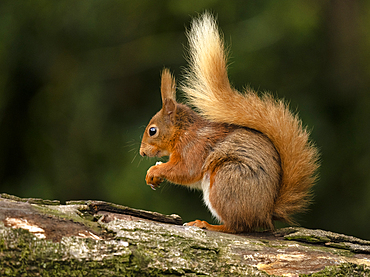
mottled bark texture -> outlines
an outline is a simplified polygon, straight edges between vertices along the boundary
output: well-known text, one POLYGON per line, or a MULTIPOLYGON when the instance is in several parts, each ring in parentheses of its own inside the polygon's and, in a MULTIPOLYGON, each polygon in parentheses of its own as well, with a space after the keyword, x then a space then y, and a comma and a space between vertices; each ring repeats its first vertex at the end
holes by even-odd
POLYGON ((2 193, 0 200, 0 276, 167 276, 253 276, 284 275, 296 276, 300 274, 306 274, 314 276, 334 276, 340 274, 362 276, 370 276, 370 242, 352 237, 319 230, 310 230, 302 228, 285 228, 272 233, 260 233, 235 235, 206 231, 193 227, 182 226, 181 218, 175 215, 167 216, 99 201, 72 201, 63 206, 59 202, 37 199, 23 199, 2 193))

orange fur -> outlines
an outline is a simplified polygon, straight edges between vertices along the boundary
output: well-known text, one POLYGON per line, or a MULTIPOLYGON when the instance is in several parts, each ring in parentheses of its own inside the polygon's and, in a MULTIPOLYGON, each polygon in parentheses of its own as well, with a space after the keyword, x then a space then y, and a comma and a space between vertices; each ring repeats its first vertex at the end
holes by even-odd
POLYGON ((224 224, 218 226, 197 220, 188 224, 212 230, 232 233, 250 231, 262 228, 273 229, 273 220, 277 219, 291 222, 291 215, 306 208, 310 199, 310 189, 313 185, 316 177, 315 173, 318 167, 318 152, 309 139, 309 135, 296 115, 290 112, 284 101, 274 99, 271 95, 265 94, 260 97, 252 90, 247 90, 243 95, 231 87, 227 75, 226 56, 223 42, 217 29, 214 18, 210 14, 206 13, 198 19, 193 21, 191 29, 188 33, 190 47, 189 60, 190 66, 186 74, 182 88, 190 102, 200 113, 195 112, 187 106, 176 102, 175 95, 175 80, 167 69, 163 70, 161 88, 162 108, 150 121, 144 133, 140 150, 141 156, 169 156, 169 161, 152 167, 147 171, 146 182, 155 188, 165 179, 173 183, 195 187, 203 190, 204 200, 213 215, 224 224))

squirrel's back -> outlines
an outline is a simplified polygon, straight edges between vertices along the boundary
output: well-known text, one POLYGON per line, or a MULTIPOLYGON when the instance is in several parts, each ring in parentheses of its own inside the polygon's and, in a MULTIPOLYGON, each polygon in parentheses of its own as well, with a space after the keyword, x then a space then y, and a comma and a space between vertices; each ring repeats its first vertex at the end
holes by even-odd
POLYGON ((201 17, 193 21, 190 30, 187 34, 189 41, 189 65, 182 88, 191 104, 208 120, 242 126, 257 130, 266 135, 273 143, 280 156, 282 173, 279 192, 275 202, 273 215, 275 219, 291 222, 291 214, 304 210, 309 203, 311 195, 310 190, 316 179, 316 171, 318 167, 318 151, 309 140, 309 134, 298 117, 290 111, 288 107, 282 100, 278 100, 266 93, 261 96, 249 89, 242 94, 231 87, 227 74, 227 60, 223 40, 218 31, 215 19, 210 13, 204 13, 201 17))

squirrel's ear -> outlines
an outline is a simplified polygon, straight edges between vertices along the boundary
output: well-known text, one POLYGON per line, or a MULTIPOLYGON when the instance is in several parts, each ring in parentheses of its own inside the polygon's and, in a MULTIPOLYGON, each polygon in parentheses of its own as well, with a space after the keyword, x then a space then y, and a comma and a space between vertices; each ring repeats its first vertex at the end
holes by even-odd
POLYGON ((171 122, 173 120, 176 109, 176 86, 174 77, 173 77, 168 69, 164 69, 162 73, 161 85, 162 107, 164 113, 169 116, 169 118, 171 122))
POLYGON ((162 101, 163 107, 168 98, 176 102, 176 86, 174 77, 171 74, 169 70, 165 68, 162 72, 161 85, 161 91, 162 101))

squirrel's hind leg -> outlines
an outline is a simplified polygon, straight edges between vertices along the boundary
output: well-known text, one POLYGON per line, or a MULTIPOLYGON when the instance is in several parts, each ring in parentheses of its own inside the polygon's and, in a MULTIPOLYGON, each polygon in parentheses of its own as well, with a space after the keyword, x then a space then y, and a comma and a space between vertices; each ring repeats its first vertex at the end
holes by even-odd
MULTIPOLYGON (((213 227, 203 224, 206 229, 213 230, 220 230, 238 233, 245 232, 249 232, 262 229, 274 229, 272 217, 274 208, 275 200, 278 194, 280 179, 280 169, 279 156, 273 145, 264 135, 251 131, 240 129, 232 133, 222 142, 217 145, 212 153, 208 156, 204 167, 206 172, 202 181, 203 198, 205 203, 213 215, 223 224, 219 227, 213 227)), ((196 223, 197 226, 202 224, 196 223)))
POLYGON ((195 221, 188 224, 209 230, 231 233, 251 232, 261 228, 273 230, 272 213, 276 190, 270 180, 263 178, 265 174, 262 169, 260 173, 253 173, 249 165, 236 161, 225 162, 207 174, 202 183, 203 194, 204 200, 211 212, 223 225, 211 225, 203 221, 195 221))
MULTIPOLYGON (((216 171, 214 171, 213 174, 206 173, 202 181, 202 187, 205 204, 207 205, 211 212, 217 219, 221 221, 221 218, 218 216, 217 212, 213 209, 211 204, 209 201, 209 197, 210 189, 213 185, 214 179, 215 179, 216 171)), ((229 228, 224 224, 220 225, 214 225, 207 223, 209 222, 199 220, 195 220, 184 224, 186 226, 194 226, 203 229, 214 231, 229 233, 235 233, 235 231, 229 228)))

